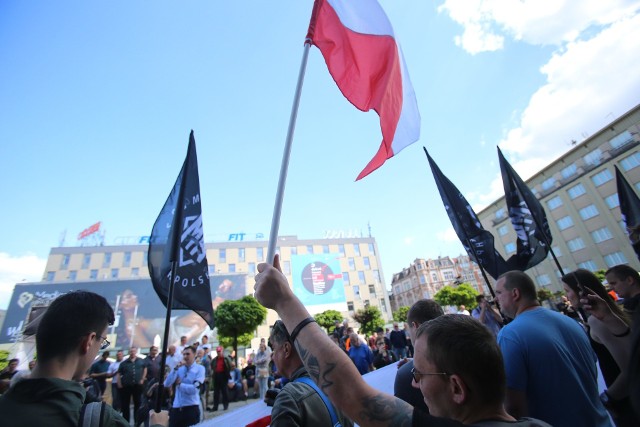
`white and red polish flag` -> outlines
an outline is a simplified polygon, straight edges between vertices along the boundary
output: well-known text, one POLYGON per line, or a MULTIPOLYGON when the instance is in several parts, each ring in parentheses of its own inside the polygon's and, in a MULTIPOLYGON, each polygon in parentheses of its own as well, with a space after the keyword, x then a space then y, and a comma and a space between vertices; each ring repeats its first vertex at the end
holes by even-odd
POLYGON ((327 64, 330 73, 343 94, 354 106, 362 111, 375 110, 379 116, 383 139, 378 152, 359 175, 356 180, 363 178, 378 168, 388 159, 419 139, 420 129, 420 117, 415 96, 402 54, 391 25, 384 11, 376 0, 315 0, 313 12, 307 37, 311 43, 319 48, 327 64))

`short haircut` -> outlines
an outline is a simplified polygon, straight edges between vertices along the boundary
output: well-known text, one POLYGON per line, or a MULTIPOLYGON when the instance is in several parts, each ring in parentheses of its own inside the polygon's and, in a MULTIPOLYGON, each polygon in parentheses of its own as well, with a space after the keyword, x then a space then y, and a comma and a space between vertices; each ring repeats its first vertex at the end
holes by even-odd
POLYGON ((194 346, 188 345, 184 347, 183 352, 186 351, 190 351, 195 354, 196 354, 196 348, 194 346))
POLYGON ((9 360, 8 364, 17 363, 19 363, 19 359, 17 358, 13 358, 9 360))
POLYGON ((617 277, 618 279, 623 280, 629 277, 631 277, 636 284, 640 284, 640 274, 633 268, 628 265, 624 264, 620 264, 612 267, 605 272, 605 276, 611 274, 617 277))
POLYGON ((108 325, 113 324, 115 319, 113 310, 105 298, 97 294, 86 291, 74 291, 63 295, 54 300, 42 316, 36 335, 36 343, 38 358, 41 362, 47 362, 56 358, 63 358, 75 351, 81 340, 84 336, 92 332, 100 335, 108 325))
POLYGON ((451 314, 438 317, 421 325, 416 332, 416 341, 425 334, 427 341, 427 359, 435 365, 437 371, 459 375, 467 385, 474 400, 479 404, 494 404, 503 402, 506 395, 506 377, 502 354, 492 333, 482 324, 471 316, 459 314, 451 314))
POLYGON ((284 324, 281 320, 277 320, 274 324, 271 329, 269 341, 270 345, 275 344, 281 345, 287 342, 291 342, 290 336, 284 324))
POLYGON ((445 314, 442 307, 433 300, 429 299, 421 299, 412 305, 407 314, 407 322, 410 323, 414 322, 418 325, 441 316, 445 314))
POLYGON ((104 351, 102 355, 102 357, 108 357, 110 356, 110 352, 108 351, 104 351))
POLYGON ((522 271, 513 270, 505 273, 499 276, 498 280, 504 278, 505 280, 504 287, 509 290, 517 289, 520 291, 520 295, 526 299, 532 301, 536 301, 537 299, 536 287, 531 277, 522 271))
POLYGON ((486 298, 485 295, 481 294, 475 297, 476 303, 478 303, 479 304, 482 300, 486 298))

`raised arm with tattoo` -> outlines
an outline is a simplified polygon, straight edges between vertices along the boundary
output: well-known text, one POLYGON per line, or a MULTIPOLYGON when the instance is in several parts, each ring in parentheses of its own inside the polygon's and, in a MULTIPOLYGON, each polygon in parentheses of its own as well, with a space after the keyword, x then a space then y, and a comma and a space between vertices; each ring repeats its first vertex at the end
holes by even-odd
POLYGON ((259 265, 256 277, 255 296, 261 304, 276 311, 295 340, 295 345, 311 377, 321 388, 335 406, 361 426, 411 426, 413 407, 401 400, 370 387, 363 379, 349 358, 327 335, 315 322, 304 323, 311 316, 302 303, 293 293, 280 269, 279 256, 275 255, 274 266, 264 263, 259 265), (302 323, 303 327, 296 331, 297 326, 302 323))

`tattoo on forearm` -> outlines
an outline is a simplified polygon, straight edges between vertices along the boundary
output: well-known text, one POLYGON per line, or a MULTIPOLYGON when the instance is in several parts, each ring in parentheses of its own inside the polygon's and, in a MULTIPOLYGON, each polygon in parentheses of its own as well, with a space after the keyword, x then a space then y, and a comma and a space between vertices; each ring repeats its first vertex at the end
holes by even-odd
POLYGON ((294 344, 310 376, 320 387, 324 392, 335 383, 328 378, 336 367, 336 363, 326 363, 324 367, 321 367, 318 359, 314 356, 297 342, 294 344), (322 375, 322 381, 319 380, 322 375))
POLYGON ((361 401, 362 407, 361 415, 363 418, 373 422, 387 422, 393 426, 412 426, 412 411, 407 410, 408 404, 384 393, 380 393, 372 397, 363 398, 361 401))

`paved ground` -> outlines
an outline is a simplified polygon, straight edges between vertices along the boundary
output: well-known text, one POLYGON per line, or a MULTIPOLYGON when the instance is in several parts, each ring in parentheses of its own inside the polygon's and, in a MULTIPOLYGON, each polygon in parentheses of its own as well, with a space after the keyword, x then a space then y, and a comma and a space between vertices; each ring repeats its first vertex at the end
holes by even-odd
POLYGON ((219 406, 218 411, 213 412, 205 411, 205 420, 211 419, 223 414, 225 414, 232 410, 254 403, 258 401, 258 399, 249 399, 245 401, 231 402, 229 403, 229 407, 227 411, 224 411, 221 403, 219 406))

